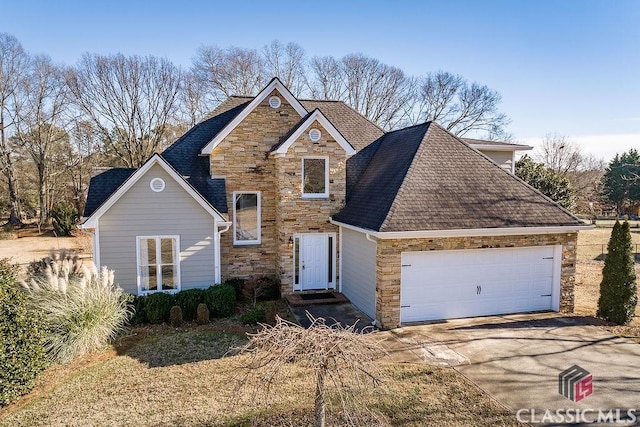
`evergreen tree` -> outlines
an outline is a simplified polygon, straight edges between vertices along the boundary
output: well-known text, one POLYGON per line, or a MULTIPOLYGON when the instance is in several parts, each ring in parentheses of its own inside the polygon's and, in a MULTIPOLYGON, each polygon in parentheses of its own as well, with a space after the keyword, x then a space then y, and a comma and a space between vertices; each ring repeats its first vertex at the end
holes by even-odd
POLYGON ((621 325, 629 323, 634 315, 637 302, 637 292, 634 256, 632 249, 632 243, 629 225, 627 221, 622 224, 616 220, 608 245, 608 251, 603 269, 603 277, 600 287, 600 295, 597 316, 621 325))

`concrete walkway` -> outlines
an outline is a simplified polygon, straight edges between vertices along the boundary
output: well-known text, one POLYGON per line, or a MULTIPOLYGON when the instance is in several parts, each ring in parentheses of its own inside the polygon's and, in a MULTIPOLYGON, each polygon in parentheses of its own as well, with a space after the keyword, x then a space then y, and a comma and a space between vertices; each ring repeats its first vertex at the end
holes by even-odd
POLYGON ((628 409, 640 410, 640 344, 614 336, 595 326, 588 325, 579 318, 567 317, 554 313, 500 316, 470 319, 461 319, 426 325, 405 327, 381 333, 386 339, 385 346, 389 352, 388 359, 398 362, 426 363, 453 367, 515 413, 521 409, 521 416, 526 422, 545 421, 570 421, 565 414, 552 420, 542 418, 546 410, 594 410, 583 414, 582 422, 598 416, 597 411, 622 410, 620 419, 628 421, 625 425, 640 425, 640 411, 634 424, 629 424, 628 409), (593 394, 575 403, 558 393, 558 374, 573 365, 578 365, 593 375, 593 394))
POLYGON ((365 331, 370 332, 374 330, 372 327, 372 319, 357 309, 350 303, 341 303, 339 304, 327 304, 299 306, 290 306, 290 310, 300 325, 306 328, 310 326, 311 322, 307 316, 307 312, 315 318, 323 317, 329 326, 338 323, 345 327, 356 324, 356 330, 359 332, 366 328, 365 331))

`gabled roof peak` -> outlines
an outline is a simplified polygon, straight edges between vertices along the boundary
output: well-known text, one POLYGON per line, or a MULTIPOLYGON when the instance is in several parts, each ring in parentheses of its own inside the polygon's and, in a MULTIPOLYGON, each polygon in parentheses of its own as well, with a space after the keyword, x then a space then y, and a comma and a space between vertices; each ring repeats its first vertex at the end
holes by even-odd
POLYGON ((301 103, 277 77, 274 77, 265 88, 260 91, 247 106, 214 137, 201 151, 201 155, 209 155, 216 146, 261 103, 276 89, 302 118, 309 112, 301 103))
POLYGON ((301 119, 282 140, 282 141, 274 146, 271 151, 271 154, 280 155, 284 155, 292 144, 298 139, 303 132, 307 129, 317 120, 324 128, 346 152, 347 156, 355 155, 355 149, 340 132, 322 112, 320 109, 316 108, 301 119))

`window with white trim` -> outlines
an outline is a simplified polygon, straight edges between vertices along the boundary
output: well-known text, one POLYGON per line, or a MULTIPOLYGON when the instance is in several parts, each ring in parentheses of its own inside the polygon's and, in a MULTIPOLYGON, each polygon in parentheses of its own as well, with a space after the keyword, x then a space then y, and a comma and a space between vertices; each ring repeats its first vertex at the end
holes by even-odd
POLYGON ((162 291, 180 291, 179 252, 179 236, 137 236, 138 289, 140 294, 162 291))
POLYGON ((327 198, 329 195, 329 159, 326 157, 303 157, 302 162, 302 198, 327 198))
POLYGON ((233 217, 234 239, 234 245, 243 245, 260 244, 261 240, 261 211, 260 192, 233 192, 233 217))

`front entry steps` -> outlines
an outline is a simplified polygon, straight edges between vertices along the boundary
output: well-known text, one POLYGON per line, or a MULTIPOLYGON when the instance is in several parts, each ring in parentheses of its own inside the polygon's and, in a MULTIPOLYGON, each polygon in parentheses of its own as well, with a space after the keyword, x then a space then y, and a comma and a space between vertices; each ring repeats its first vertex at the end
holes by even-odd
POLYGON ((303 292, 305 293, 298 292, 290 294, 285 297, 289 305, 293 307, 313 305, 332 304, 337 304, 349 302, 349 299, 343 294, 339 292, 329 291, 315 291, 311 292, 303 292))

